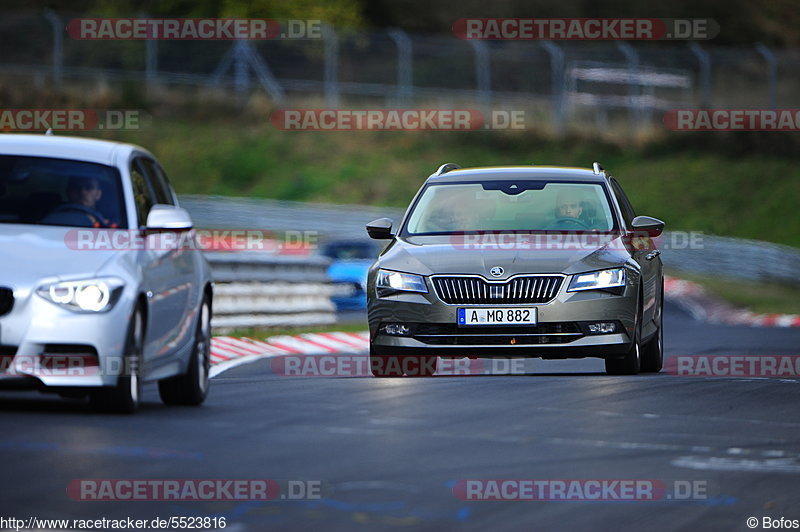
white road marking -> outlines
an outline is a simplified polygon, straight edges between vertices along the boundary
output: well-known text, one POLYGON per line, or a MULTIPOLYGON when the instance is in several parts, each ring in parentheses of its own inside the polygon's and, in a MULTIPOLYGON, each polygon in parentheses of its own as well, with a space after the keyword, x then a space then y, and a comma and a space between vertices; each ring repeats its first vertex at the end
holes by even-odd
POLYGON ((765 473, 800 473, 800 464, 796 459, 792 458, 762 459, 764 460, 723 457, 715 457, 683 456, 671 461, 672 466, 700 470, 752 472, 765 473))

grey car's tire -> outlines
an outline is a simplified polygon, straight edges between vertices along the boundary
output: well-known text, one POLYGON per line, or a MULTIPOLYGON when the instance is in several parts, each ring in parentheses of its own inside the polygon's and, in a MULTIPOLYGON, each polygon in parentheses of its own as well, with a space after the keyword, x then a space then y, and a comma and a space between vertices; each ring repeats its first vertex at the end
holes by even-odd
POLYGON ((605 368, 608 375, 634 375, 639 373, 641 369, 641 344, 642 312, 642 302, 640 296, 634 327, 634 338, 629 350, 623 358, 605 358, 605 368))
POLYGON ((187 370, 184 374, 162 380, 158 383, 160 399, 166 404, 173 405, 185 405, 196 406, 202 404, 207 397, 209 385, 211 329, 210 323, 211 311, 210 301, 206 295, 201 305, 199 313, 193 348, 187 370))
POLYGON ((138 410, 142 387, 140 371, 144 342, 144 321, 142 309, 137 307, 132 316, 128 331, 119 375, 115 386, 92 391, 90 399, 93 404, 103 410, 120 413, 132 413, 138 410))
POLYGON ((659 310, 658 329, 656 333, 642 348, 641 372, 656 373, 662 370, 663 364, 663 284, 662 282, 661 297, 661 301, 659 310))

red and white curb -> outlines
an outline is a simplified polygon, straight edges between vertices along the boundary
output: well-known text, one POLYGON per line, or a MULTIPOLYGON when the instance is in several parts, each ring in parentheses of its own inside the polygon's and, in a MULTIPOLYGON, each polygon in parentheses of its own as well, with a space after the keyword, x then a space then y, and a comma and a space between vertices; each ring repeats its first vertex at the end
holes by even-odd
POLYGON ((683 306, 697 319, 714 323, 760 327, 800 327, 800 315, 780 314, 758 314, 747 310, 736 308, 729 304, 718 300, 708 295, 702 286, 693 282, 665 276, 664 282, 665 296, 676 301, 683 306))
POLYGON ((328 333, 310 333, 293 336, 278 336, 270 337, 262 341, 249 338, 241 338, 226 336, 216 336, 211 339, 211 361, 212 367, 209 376, 213 377, 226 370, 259 358, 298 354, 366 353, 369 349, 369 332, 354 333, 342 332, 330 332, 328 333))

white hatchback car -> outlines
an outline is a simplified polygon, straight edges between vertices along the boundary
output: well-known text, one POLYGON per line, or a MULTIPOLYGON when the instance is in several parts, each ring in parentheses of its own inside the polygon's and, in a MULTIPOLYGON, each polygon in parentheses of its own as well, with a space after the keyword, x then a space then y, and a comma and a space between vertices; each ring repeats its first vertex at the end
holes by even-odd
POLYGON ((143 381, 158 381, 160 396, 165 403, 199 405, 207 396, 209 379, 210 323, 213 284, 208 263, 194 242, 191 218, 180 206, 160 164, 149 152, 135 145, 52 135, 0 135, 0 388, 37 388, 70 396, 88 396, 99 406, 128 413, 137 410, 143 381))

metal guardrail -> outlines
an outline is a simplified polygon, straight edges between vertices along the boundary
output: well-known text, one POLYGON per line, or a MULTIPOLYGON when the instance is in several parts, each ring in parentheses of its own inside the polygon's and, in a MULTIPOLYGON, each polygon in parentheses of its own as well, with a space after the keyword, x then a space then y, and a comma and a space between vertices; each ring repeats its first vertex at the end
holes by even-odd
MULTIPOLYGON (((753 240, 717 236, 704 234, 695 248, 664 247, 662 251, 662 259, 665 265, 684 271, 708 275, 715 275, 758 281, 776 282, 792 285, 800 285, 800 250, 789 246, 753 240)), ((666 232, 664 242, 670 242, 670 233, 666 232)))
POLYGON ((335 291, 327 275, 328 259, 320 256, 308 256, 302 257, 271 255, 254 252, 213 252, 205 254, 212 267, 212 276, 215 282, 214 313, 211 326, 222 331, 238 328, 310 325, 326 325, 336 323, 335 307, 330 298, 335 291))
MULTIPOLYGON (((366 223, 382 217, 390 217, 398 224, 405 210, 396 208, 359 205, 341 205, 233 197, 190 195, 180 195, 180 206, 188 210, 197 227, 236 229, 261 229, 273 231, 311 231, 337 238, 367 238, 365 227, 366 223)), ((409 197, 415 192, 410 190, 409 197)))

